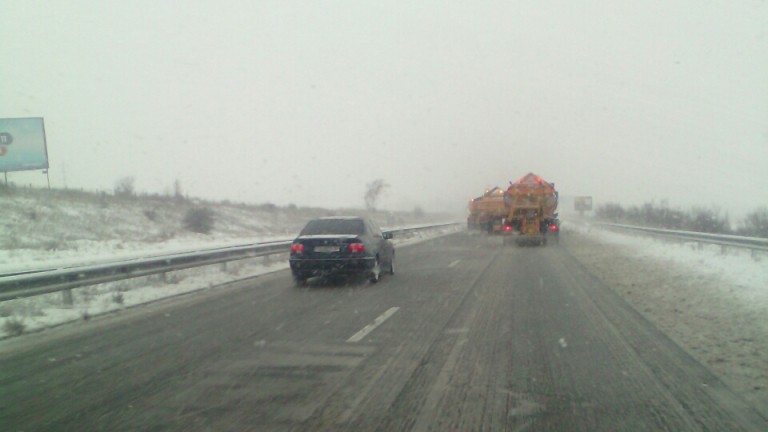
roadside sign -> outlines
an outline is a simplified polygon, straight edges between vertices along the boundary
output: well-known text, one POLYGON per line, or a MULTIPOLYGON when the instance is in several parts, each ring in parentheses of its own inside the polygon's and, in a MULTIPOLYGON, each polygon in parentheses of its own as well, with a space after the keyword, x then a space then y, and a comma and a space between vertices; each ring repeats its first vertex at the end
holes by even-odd
POLYGON ((586 197, 574 197, 574 207, 576 211, 592 211, 592 199, 591 195, 586 197))
POLYGON ((43 118, 17 118, 13 119, 0 119, 0 172, 46 169, 48 168, 47 148, 45 135, 43 118))

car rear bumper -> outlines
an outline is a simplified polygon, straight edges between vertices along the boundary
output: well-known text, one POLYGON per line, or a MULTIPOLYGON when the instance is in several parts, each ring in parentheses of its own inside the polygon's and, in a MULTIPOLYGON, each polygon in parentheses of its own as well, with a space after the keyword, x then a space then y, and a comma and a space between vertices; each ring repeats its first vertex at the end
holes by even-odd
POLYGON ((310 258, 298 259, 290 259, 289 263, 292 271, 295 274, 300 273, 306 275, 320 275, 334 273, 357 273, 370 270, 375 266, 375 258, 370 257, 365 258, 343 259, 314 259, 310 258))

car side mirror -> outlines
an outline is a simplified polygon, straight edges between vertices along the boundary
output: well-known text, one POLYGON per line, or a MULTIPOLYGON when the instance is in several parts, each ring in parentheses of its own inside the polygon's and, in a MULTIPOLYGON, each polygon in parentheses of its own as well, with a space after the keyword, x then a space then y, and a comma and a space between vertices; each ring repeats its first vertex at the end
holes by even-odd
POLYGON ((393 239, 394 236, 393 233, 384 233, 384 239, 390 240, 393 239))

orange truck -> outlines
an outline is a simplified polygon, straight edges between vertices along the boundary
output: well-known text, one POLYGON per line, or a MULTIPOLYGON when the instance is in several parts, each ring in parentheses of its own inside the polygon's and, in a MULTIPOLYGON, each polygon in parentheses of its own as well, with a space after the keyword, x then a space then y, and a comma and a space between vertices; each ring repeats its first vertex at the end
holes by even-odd
POLYGON ((495 232, 501 232, 503 225, 503 218, 508 214, 508 210, 504 202, 505 191, 495 186, 494 188, 485 190, 483 195, 470 201, 469 206, 469 215, 467 221, 467 225, 469 229, 479 229, 490 233, 495 232))
POLYGON ((510 186, 504 194, 504 202, 507 212, 505 216, 502 231, 504 235, 504 244, 516 243, 517 245, 530 244, 546 245, 549 238, 559 243, 560 222, 557 216, 558 193, 555 189, 554 183, 549 183, 533 173, 529 173, 514 183, 510 182, 510 186))

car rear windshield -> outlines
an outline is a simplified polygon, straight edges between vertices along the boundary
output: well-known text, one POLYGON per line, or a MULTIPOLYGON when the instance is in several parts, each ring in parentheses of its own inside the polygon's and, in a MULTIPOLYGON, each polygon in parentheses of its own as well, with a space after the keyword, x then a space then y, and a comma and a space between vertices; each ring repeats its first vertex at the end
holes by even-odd
POLYGON ((300 235, 324 235, 331 234, 354 235, 360 235, 364 233, 364 221, 357 219, 347 220, 329 219, 327 220, 314 220, 309 222, 301 232, 300 235))

